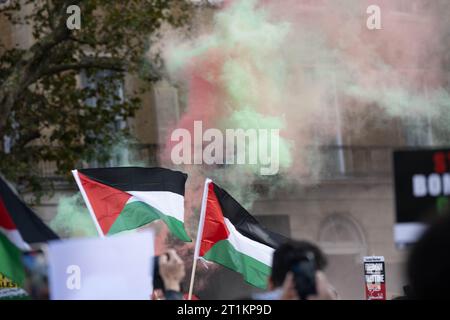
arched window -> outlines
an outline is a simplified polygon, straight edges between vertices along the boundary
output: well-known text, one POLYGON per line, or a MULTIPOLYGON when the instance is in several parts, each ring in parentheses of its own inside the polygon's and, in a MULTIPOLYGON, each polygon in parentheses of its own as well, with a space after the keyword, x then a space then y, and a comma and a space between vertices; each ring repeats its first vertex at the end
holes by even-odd
POLYGON ((320 228, 318 240, 321 247, 327 255, 354 255, 364 256, 367 252, 367 244, 362 229, 358 224, 358 223, 348 216, 341 214, 332 214, 325 219, 321 225, 320 228))

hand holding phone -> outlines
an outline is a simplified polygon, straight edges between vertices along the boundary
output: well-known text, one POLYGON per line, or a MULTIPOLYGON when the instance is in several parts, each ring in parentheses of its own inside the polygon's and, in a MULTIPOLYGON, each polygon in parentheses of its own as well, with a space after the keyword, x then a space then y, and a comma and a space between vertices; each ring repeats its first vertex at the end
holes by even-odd
POLYGON ((185 268, 184 263, 182 260, 172 248, 159 257, 155 257, 154 280, 154 289, 161 289, 165 292, 167 290, 177 291, 181 291, 181 282, 185 276, 185 268))

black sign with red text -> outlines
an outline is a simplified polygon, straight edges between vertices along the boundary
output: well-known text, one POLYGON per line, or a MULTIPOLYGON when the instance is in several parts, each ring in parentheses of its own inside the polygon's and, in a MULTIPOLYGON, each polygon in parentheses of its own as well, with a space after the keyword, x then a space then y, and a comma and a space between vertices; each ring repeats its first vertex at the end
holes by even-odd
POLYGON ((394 164, 395 199, 396 209, 396 242, 406 244, 414 242, 423 230, 424 224, 445 213, 450 199, 450 148, 444 149, 408 150, 395 151, 393 156, 394 164))

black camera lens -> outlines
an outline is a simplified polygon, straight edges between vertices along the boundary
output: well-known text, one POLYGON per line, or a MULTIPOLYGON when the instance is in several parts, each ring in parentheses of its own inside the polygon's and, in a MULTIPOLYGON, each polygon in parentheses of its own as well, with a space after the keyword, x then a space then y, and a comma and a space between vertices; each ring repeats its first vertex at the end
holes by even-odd
POLYGON ((307 298, 308 296, 317 294, 315 277, 316 269, 314 259, 314 255, 309 251, 305 256, 297 260, 293 264, 291 270, 294 276, 295 287, 299 296, 299 298, 303 300, 307 298))

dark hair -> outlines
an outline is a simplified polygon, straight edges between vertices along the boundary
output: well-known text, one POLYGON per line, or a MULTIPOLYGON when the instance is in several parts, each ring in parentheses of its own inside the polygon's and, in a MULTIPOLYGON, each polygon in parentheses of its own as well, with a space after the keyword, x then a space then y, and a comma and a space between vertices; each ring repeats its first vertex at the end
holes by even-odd
POLYGON ((309 253, 313 253, 316 270, 323 270, 326 266, 327 262, 324 253, 315 245, 306 241, 300 241, 290 240, 279 247, 274 251, 273 257, 271 279, 272 282, 275 287, 281 287, 287 274, 292 269, 293 264, 303 259, 309 253))
POLYGON ((438 221, 430 227, 413 247, 410 254, 407 266, 407 272, 411 287, 411 297, 417 299, 443 299, 450 298, 450 280, 449 276, 450 268, 450 215, 438 221))

